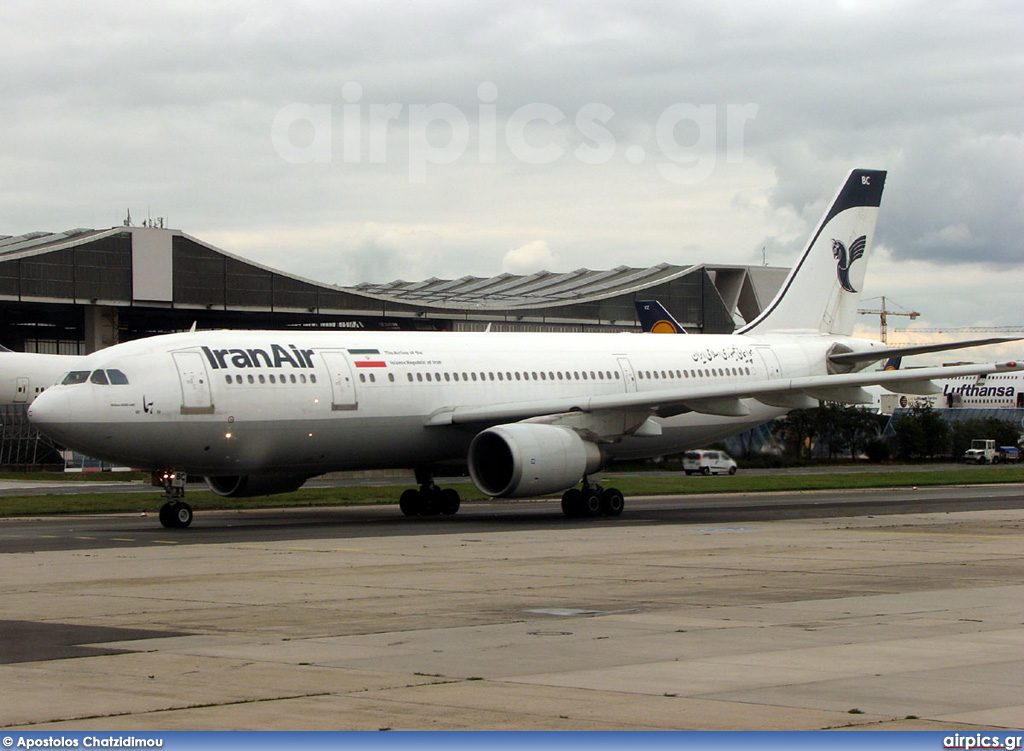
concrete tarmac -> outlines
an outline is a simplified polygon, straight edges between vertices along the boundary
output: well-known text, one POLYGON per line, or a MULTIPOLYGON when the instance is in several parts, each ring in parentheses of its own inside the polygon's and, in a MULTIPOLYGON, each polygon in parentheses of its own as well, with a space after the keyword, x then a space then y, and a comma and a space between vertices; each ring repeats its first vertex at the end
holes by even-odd
POLYGON ((480 527, 407 524, 396 532, 340 537, 307 524, 301 537, 222 540, 205 544, 119 544, 3 553, 0 587, 0 727, 31 730, 423 729, 626 730, 800 730, 833 728, 953 730, 1024 729, 1024 509, 998 509, 835 518, 791 518, 719 523, 594 523, 480 527))

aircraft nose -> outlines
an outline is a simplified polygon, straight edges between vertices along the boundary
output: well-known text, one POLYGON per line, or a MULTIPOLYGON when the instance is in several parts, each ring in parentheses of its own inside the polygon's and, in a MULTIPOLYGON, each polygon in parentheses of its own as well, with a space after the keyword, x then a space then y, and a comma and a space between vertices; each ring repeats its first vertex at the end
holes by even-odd
POLYGON ((60 440, 66 439, 69 427, 76 425, 75 404, 66 392, 52 388, 46 390, 37 397, 28 408, 27 413, 29 421, 39 430, 52 438, 60 440))

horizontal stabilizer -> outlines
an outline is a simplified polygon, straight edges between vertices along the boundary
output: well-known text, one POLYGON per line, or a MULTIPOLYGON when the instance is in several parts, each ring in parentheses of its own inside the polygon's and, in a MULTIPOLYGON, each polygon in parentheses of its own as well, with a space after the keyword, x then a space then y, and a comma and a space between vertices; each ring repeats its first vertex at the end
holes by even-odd
POLYGON ((946 351, 958 349, 1004 343, 1021 340, 1021 337, 994 337, 992 338, 943 343, 879 349, 861 352, 851 352, 831 354, 828 359, 835 364, 849 364, 878 361, 884 358, 891 358, 946 351))

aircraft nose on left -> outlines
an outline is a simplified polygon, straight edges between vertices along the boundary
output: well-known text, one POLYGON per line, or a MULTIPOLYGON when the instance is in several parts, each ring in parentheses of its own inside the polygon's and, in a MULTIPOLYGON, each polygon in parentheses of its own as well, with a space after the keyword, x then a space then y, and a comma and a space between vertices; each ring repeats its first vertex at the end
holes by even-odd
POLYGON ((81 416, 78 411, 74 396, 65 389, 57 388, 51 388, 46 390, 37 397, 28 408, 27 412, 30 422, 40 431, 52 438, 65 442, 77 432, 76 427, 81 425, 81 416))

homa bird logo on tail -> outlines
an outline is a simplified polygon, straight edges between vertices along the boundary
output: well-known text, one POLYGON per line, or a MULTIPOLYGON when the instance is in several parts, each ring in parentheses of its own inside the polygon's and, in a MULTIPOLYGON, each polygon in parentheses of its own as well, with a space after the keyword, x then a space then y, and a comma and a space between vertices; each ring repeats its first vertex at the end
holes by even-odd
POLYGON ((841 286, 845 290, 852 293, 858 293, 853 287, 849 277, 850 269, 853 263, 864 255, 866 244, 866 235, 861 235, 851 245, 847 255, 847 249, 841 241, 832 239, 832 253, 837 262, 837 276, 841 286))

